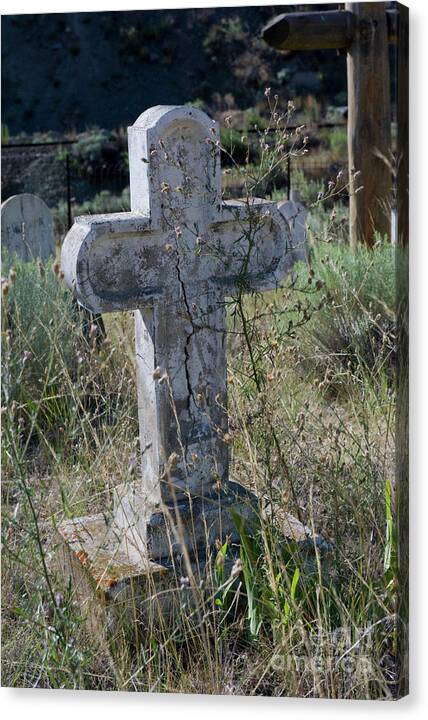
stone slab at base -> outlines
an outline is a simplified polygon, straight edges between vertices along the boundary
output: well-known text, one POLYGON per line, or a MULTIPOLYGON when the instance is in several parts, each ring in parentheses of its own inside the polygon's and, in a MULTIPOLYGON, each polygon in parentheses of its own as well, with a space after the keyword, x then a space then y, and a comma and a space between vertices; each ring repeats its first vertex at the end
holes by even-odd
POLYGON ((87 516, 65 521, 59 526, 59 532, 66 542, 69 549, 92 577, 95 591, 107 592, 126 579, 143 575, 162 574, 167 572, 166 568, 143 557, 138 561, 132 562, 120 549, 112 536, 104 515, 101 513, 93 516, 87 516))
POLYGON ((115 627, 121 626, 120 619, 126 616, 126 627, 130 625, 132 611, 134 607, 132 598, 139 594, 147 594, 147 589, 154 583, 152 578, 156 577, 156 586, 169 573, 166 567, 142 558, 139 562, 130 562, 128 557, 111 540, 111 533, 104 514, 100 514, 63 521, 58 528, 59 541, 58 556, 59 569, 62 574, 71 579, 74 596, 93 636, 106 639, 106 630, 111 638, 115 627))
MULTIPOLYGON (((157 562, 143 556, 133 560, 122 550, 103 513, 63 521, 58 528, 62 555, 62 571, 72 579, 76 599, 80 606, 82 614, 88 622, 90 631, 98 637, 104 636, 107 630, 109 639, 125 632, 132 632, 132 627, 147 623, 150 617, 159 619, 160 614, 169 623, 175 608, 179 608, 183 598, 180 578, 191 574, 193 578, 193 588, 197 588, 200 582, 208 589, 210 585, 207 567, 212 566, 216 553, 213 542, 202 547, 199 556, 192 554, 190 561, 190 573, 179 547, 168 546, 174 554, 157 562)), ((287 512, 281 511, 279 517, 284 543, 296 547, 307 567, 316 569, 314 545, 323 553, 330 548, 321 536, 312 536, 309 528, 287 512)), ((157 536, 156 525, 159 531, 157 542, 153 542, 152 549, 159 551, 167 547, 165 531, 166 519, 159 511, 151 517, 152 539, 157 536)), ((225 576, 229 574, 234 561, 239 555, 239 542, 236 537, 232 537, 231 527, 226 521, 224 529, 232 542, 232 550, 225 576)), ((251 514, 249 506, 242 519, 251 525, 251 514)), ((215 512, 210 519, 210 511, 205 507, 206 519, 215 524, 215 512)), ((232 485, 240 489, 242 495, 253 495, 237 484, 232 485)), ((186 532, 185 545, 189 549, 193 546, 186 532)), ((208 531, 206 539, 213 539, 208 531)), ((200 510, 197 501, 195 510, 200 510)), ((200 518, 202 513, 197 512, 196 516, 200 518)), ((231 514, 225 513, 224 519, 231 514)))
MULTIPOLYGON (((249 530, 253 526, 257 511, 257 497, 236 482, 229 482, 226 490, 204 498, 182 498, 173 506, 155 510, 146 518, 144 549, 138 550, 138 532, 133 533, 133 517, 128 507, 125 516, 131 521, 126 533, 114 524, 114 515, 97 514, 63 521, 58 528, 65 574, 72 577, 75 594, 84 615, 95 628, 117 616, 116 608, 129 603, 135 605, 139 619, 145 621, 150 614, 161 611, 165 619, 173 614, 176 597, 180 606, 180 578, 190 577, 192 588, 198 588, 201 583, 206 588, 212 585, 213 561, 216 555, 216 542, 228 540, 232 547, 228 563, 230 571, 234 561, 239 554, 239 534, 232 514, 236 511, 249 530)), ((114 494, 114 505, 119 508, 122 486, 118 486, 114 494)))

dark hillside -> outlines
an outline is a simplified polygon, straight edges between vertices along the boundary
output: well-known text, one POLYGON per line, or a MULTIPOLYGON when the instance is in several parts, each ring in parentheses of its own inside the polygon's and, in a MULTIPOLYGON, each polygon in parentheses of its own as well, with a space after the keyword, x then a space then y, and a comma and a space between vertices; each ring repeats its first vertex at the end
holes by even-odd
POLYGON ((334 52, 299 53, 286 57, 272 50, 259 38, 260 29, 272 16, 288 8, 276 6, 151 11, 53 14, 2 16, 2 121, 11 136, 21 133, 81 131, 94 126, 110 129, 132 123, 141 111, 155 104, 179 104, 198 101, 210 112, 229 109, 256 107, 268 84, 286 98, 309 95, 323 106, 330 104, 344 104, 346 83, 345 59, 334 52))

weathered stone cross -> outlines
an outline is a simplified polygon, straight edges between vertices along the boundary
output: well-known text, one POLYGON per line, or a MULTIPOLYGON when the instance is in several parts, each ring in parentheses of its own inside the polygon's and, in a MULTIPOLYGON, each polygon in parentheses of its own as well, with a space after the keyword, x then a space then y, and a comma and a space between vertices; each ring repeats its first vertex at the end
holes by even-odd
POLYGON ((221 536, 234 531, 230 508, 245 514, 245 499, 251 496, 228 476, 225 298, 239 291, 275 289, 293 262, 288 225, 274 203, 258 200, 221 202, 220 150, 217 125, 200 110, 189 107, 156 106, 143 113, 128 131, 132 212, 78 218, 64 241, 61 260, 67 283, 81 303, 93 312, 135 310, 136 348, 142 476, 116 492, 114 518, 108 530, 119 538, 121 556, 141 567, 142 558, 165 564, 173 553, 180 550, 180 542, 167 531, 166 515, 180 513, 180 527, 186 543, 194 555, 221 536))

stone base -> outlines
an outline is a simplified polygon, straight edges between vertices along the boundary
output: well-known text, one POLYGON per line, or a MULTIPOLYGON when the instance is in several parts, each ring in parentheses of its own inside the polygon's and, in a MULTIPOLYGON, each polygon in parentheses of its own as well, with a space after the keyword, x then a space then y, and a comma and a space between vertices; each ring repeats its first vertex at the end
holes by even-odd
MULTIPOLYGON (((62 565, 67 576, 71 577, 76 597, 92 629, 98 633, 107 624, 111 631, 118 619, 131 621, 137 619, 145 623, 151 614, 162 614, 167 621, 182 602, 185 587, 200 597, 202 587, 208 596, 214 587, 212 578, 217 541, 224 543, 227 537, 231 549, 225 570, 227 576, 239 552, 239 535, 232 513, 237 512, 251 534, 256 515, 256 497, 239 484, 230 482, 226 490, 203 498, 180 498, 174 505, 151 513, 145 525, 145 541, 136 548, 138 538, 135 528, 123 529, 115 527, 112 517, 101 514, 63 521, 58 529, 62 548, 62 565), (131 615, 125 609, 127 604, 132 610, 131 615)), ((116 508, 120 502, 120 485, 114 503, 116 508)))
MULTIPOLYGON (((146 625, 152 616, 157 622, 162 617, 170 624, 175 611, 180 612, 184 599, 190 608, 204 597, 212 596, 215 591, 212 577, 216 553, 216 542, 228 539, 230 549, 223 577, 228 578, 234 561, 239 555, 239 534, 235 524, 234 511, 238 513, 251 536, 257 519, 256 496, 237 483, 229 482, 226 491, 209 498, 180 499, 174 507, 152 513, 147 524, 146 551, 134 554, 132 559, 124 552, 104 513, 65 521, 59 527, 63 571, 72 579, 73 590, 92 631, 99 637, 107 630, 110 639, 126 628, 131 632, 133 627, 146 625)), ((285 543, 290 543, 303 552, 304 562, 309 562, 316 569, 314 544, 323 552, 328 546, 322 538, 311 536, 310 530, 288 513, 283 512, 280 519, 285 543)))
POLYGON ((140 562, 133 562, 111 542, 111 532, 104 515, 100 514, 63 521, 59 527, 59 561, 60 571, 71 580, 73 593, 92 634, 99 638, 103 637, 107 629, 110 637, 115 626, 119 628, 119 622, 125 615, 128 626, 134 608, 132 598, 146 592, 155 579, 158 585, 168 574, 168 569, 141 556, 140 562))
POLYGON ((258 502, 256 496, 238 483, 229 481, 222 490, 203 497, 183 497, 177 500, 175 504, 153 513, 148 520, 146 531, 147 552, 151 559, 169 567, 171 557, 177 558, 183 554, 183 548, 187 549, 188 555, 192 558, 199 557, 214 547, 218 540, 224 542, 227 537, 230 545, 239 546, 239 533, 234 516, 238 515, 250 534, 257 521, 258 502))

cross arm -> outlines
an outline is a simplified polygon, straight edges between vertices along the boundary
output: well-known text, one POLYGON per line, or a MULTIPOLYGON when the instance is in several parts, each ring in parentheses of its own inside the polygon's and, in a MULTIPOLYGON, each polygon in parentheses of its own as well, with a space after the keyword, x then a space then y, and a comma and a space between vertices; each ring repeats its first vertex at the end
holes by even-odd
POLYGON ((93 312, 104 312, 133 309, 146 303, 161 294, 164 280, 165 270, 157 260, 159 241, 158 234, 151 229, 149 218, 139 213, 130 212, 104 215, 84 216, 78 217, 64 240, 61 255, 61 263, 66 283, 80 303, 93 312))
MULTIPOLYGON (((273 18, 261 31, 261 36, 270 46, 282 51, 311 50, 329 49, 346 50, 352 45, 357 29, 357 20, 353 12, 346 10, 332 10, 325 11, 294 13, 283 13, 273 18)), ((396 28, 396 21, 397 11, 389 8, 386 12, 389 42, 395 42, 397 33, 396 28)))
POLYGON ((222 204, 221 220, 211 226, 211 235, 214 246, 217 233, 220 239, 219 245, 221 252, 215 276, 217 283, 224 286, 226 295, 234 292, 238 289, 263 291, 276 289, 293 264, 293 259, 290 230, 288 223, 278 210, 276 203, 256 198, 228 201, 222 204))
POLYGON ((293 13, 285 13, 275 17, 262 29, 262 38, 271 46, 280 50, 346 49, 351 45, 354 33, 354 15, 348 11, 334 10, 328 11, 293 13))

